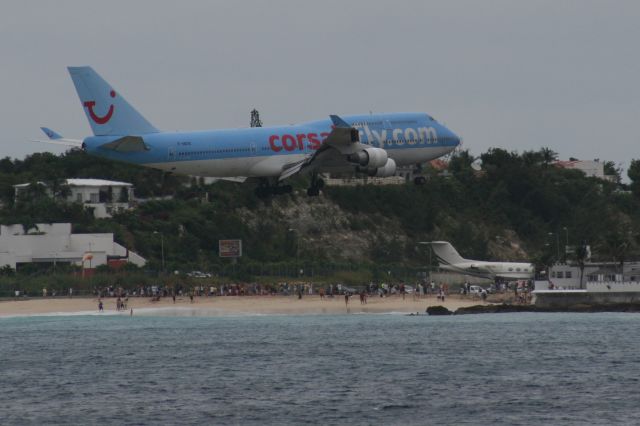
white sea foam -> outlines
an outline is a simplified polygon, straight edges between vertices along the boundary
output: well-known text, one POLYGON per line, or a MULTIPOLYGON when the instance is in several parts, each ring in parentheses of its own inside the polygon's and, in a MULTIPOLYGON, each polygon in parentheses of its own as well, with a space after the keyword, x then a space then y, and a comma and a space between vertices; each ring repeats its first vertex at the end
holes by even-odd
POLYGON ((108 311, 98 312, 94 310, 90 311, 61 312, 32 313, 26 314, 10 314, 8 315, 0 314, 0 319, 16 318, 37 317, 48 317, 71 316, 105 316, 124 315, 129 313, 127 312, 108 311))

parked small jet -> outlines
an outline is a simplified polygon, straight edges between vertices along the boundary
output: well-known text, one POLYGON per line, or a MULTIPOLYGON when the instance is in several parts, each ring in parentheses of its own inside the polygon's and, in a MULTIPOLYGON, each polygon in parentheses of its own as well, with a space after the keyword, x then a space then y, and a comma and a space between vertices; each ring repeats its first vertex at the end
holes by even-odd
POLYGON ((317 175, 324 172, 356 172, 372 176, 385 177, 395 175, 397 166, 419 164, 440 157, 454 150, 460 143, 460 138, 426 113, 399 113, 344 116, 330 115, 328 119, 284 126, 181 132, 161 132, 126 101, 123 96, 104 80, 90 67, 68 67, 68 69, 94 135, 81 140, 68 139, 47 128, 42 128, 52 143, 80 147, 90 154, 180 174, 224 178, 243 181, 248 178, 258 178, 260 183, 255 193, 260 196, 291 192, 291 186, 283 184, 286 179, 297 174, 311 174, 311 184, 307 192, 309 196, 317 196, 324 183, 317 175))
POLYGON ((449 242, 443 241, 421 243, 430 245, 439 263, 440 268, 446 270, 468 275, 492 279, 516 280, 525 279, 531 279, 534 277, 535 269, 533 264, 520 262, 494 262, 473 260, 462 258, 453 246, 449 242))

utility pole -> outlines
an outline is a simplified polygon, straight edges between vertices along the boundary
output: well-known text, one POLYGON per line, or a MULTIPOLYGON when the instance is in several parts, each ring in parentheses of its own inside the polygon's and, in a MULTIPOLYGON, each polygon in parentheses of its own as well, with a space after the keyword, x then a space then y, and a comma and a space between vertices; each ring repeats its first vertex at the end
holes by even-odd
POLYGON ((161 263, 162 271, 164 274, 165 270, 165 263, 164 246, 164 242, 163 233, 161 232, 156 231, 152 232, 155 234, 159 234, 160 235, 161 243, 161 263))
MULTIPOLYGON (((294 234, 296 238, 295 241, 295 245, 296 265, 296 269, 298 270, 299 268, 299 238, 300 240, 299 232, 297 229, 293 228, 289 228, 288 231, 293 234, 294 234)), ((297 272, 296 270, 296 275, 298 275, 298 271, 297 272)))
POLYGON ((550 232, 547 234, 551 237, 555 236, 556 242, 556 254, 557 254, 556 258, 556 262, 560 263, 559 244, 559 233, 557 232, 550 232))
POLYGON ((262 127, 262 122, 260 118, 258 110, 254 109, 250 112, 251 116, 250 123, 250 127, 262 127))

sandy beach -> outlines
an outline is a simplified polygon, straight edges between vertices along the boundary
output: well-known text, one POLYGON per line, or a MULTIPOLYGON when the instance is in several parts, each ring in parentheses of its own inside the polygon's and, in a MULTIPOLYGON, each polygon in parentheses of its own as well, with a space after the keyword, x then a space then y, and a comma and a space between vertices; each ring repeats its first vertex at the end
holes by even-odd
MULTIPOLYGON (((287 315, 365 313, 424 313, 427 307, 441 305, 453 311, 460 307, 476 305, 483 302, 476 299, 460 299, 457 295, 446 299, 443 303, 433 296, 414 300, 412 296, 407 296, 404 301, 401 296, 381 297, 368 297, 368 304, 361 304, 358 296, 352 297, 347 308, 343 295, 321 300, 318 295, 306 295, 301 300, 292 296, 248 296, 196 297, 192 304, 188 297, 177 297, 175 305, 170 297, 154 302, 149 298, 130 298, 126 312, 116 312, 116 298, 103 298, 104 314, 116 313, 129 315, 132 308, 135 315, 198 316, 207 316, 249 314, 282 314, 287 315)), ((73 298, 43 298, 0 301, 0 317, 15 316, 69 314, 98 314, 98 299, 94 297, 75 297, 73 298)))

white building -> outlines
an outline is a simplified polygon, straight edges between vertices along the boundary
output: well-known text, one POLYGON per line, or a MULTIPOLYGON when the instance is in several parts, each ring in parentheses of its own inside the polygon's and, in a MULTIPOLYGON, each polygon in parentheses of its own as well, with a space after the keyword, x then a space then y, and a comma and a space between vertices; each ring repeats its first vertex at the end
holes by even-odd
MULTIPOLYGON (((101 218, 110 217, 118 211, 130 209, 133 198, 133 185, 129 183, 99 179, 66 179, 64 185, 69 186, 69 193, 66 197, 67 202, 77 202, 82 203, 85 208, 92 208, 96 218, 101 218)), ((30 183, 14 185, 15 198, 18 202, 20 193, 26 190, 30 187, 30 183)), ((52 191, 47 187, 47 192, 52 196, 52 191)), ((37 182, 41 185, 46 186, 43 182, 37 182)))
MULTIPOLYGON (((621 281, 623 276, 632 278, 632 281, 640 281, 640 262, 636 261, 629 261, 624 264, 623 272, 611 272, 607 273, 602 271, 615 271, 619 265, 614 262, 586 262, 582 274, 582 288, 587 288, 587 284, 593 286, 595 282, 614 281, 621 281)), ((554 289, 560 289, 571 290, 580 289, 580 267, 574 263, 556 263, 548 269, 548 280, 536 281, 536 290, 548 290, 552 285, 554 289)))
POLYGON ((0 225, 0 267, 7 265, 14 269, 18 263, 46 262, 51 263, 62 262, 71 263, 82 266, 85 258, 84 267, 94 268, 98 266, 107 264, 111 261, 121 262, 126 261, 141 267, 146 264, 146 260, 137 254, 114 242, 112 233, 88 234, 72 234, 71 223, 55 223, 53 224, 41 224, 25 233, 22 225, 0 225))
POLYGON ((605 175, 604 170, 604 163, 597 160, 590 161, 574 160, 568 161, 558 161, 554 163, 556 166, 567 169, 573 169, 582 171, 587 177, 595 177, 600 179, 611 180, 615 180, 615 176, 605 175))

